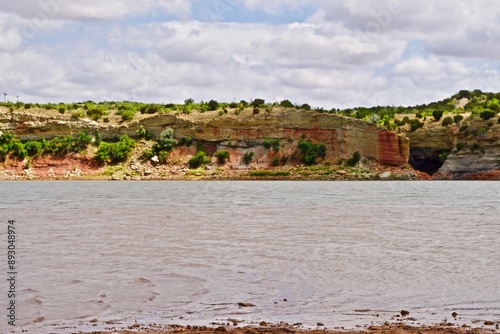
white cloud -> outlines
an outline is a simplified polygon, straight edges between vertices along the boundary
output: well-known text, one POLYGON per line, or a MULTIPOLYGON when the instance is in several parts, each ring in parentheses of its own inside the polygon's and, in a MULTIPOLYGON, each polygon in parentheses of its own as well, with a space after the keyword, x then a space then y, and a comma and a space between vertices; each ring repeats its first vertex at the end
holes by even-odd
POLYGON ((191 12, 191 2, 188 0, 146 0, 142 1, 126 0, 103 1, 95 0, 24 0, 20 2, 4 0, 0 0, 0 6, 3 12, 12 13, 31 20, 36 20, 37 18, 58 19, 69 19, 78 20, 83 19, 102 20, 117 19, 129 16, 136 16, 146 14, 160 14, 185 17, 191 12))
POLYGON ((455 0, 410 2, 398 0, 375 1, 367 0, 217 0, 219 4, 246 9, 250 19, 257 11, 280 15, 306 7, 318 9, 304 22, 286 24, 199 22, 190 19, 195 2, 183 0, 143 1, 120 0, 109 2, 89 1, 49 0, 16 2, 0 0, 0 88, 36 101, 52 100, 56 101, 131 99, 149 101, 180 102, 189 97, 199 100, 215 99, 228 101, 260 97, 270 101, 288 98, 294 102, 327 107, 351 107, 359 105, 390 104, 413 104, 446 97, 463 88, 500 91, 498 55, 500 51, 500 7, 492 0, 475 1, 455 0), (415 39, 422 47, 412 49, 415 39))

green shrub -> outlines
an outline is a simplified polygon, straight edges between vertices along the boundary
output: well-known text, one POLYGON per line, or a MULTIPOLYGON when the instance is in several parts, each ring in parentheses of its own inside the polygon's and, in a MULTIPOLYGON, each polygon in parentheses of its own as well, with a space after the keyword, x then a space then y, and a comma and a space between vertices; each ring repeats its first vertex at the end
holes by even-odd
POLYGON ((30 157, 31 156, 36 156, 40 155, 43 151, 43 146, 41 142, 37 141, 29 141, 25 143, 24 146, 30 157))
POLYGON ((105 123, 109 123, 110 121, 109 117, 104 117, 103 120, 105 123))
POLYGON ((254 107, 253 111, 253 115, 256 115, 260 113, 260 109, 258 107, 254 107))
POLYGON ((410 124, 410 128, 411 132, 413 132, 420 128, 421 128, 425 125, 417 119, 413 119, 408 122, 410 124))
POLYGON ((162 132, 159 136, 156 143, 153 147, 157 153, 161 151, 164 150, 171 151, 178 143, 174 136, 174 131, 172 128, 168 128, 162 132))
POLYGON ((148 159, 154 158, 155 154, 154 150, 150 149, 145 149, 142 153, 142 158, 150 160, 148 159))
POLYGON ((292 108, 294 107, 293 103, 290 102, 292 101, 287 100, 283 100, 280 104, 280 106, 287 108, 292 108))
POLYGON ((71 115, 74 118, 82 118, 86 116, 86 113, 84 111, 78 110, 76 110, 72 112, 71 115))
POLYGON ((218 102, 214 100, 210 100, 208 103, 209 110, 214 111, 218 109, 219 108, 219 104, 218 102))
POLYGON ((134 141, 126 135, 123 135, 117 143, 101 142, 95 155, 95 159, 101 164, 106 163, 117 163, 126 160, 133 149, 135 145, 134 141))
POLYGON ((476 142, 473 143, 469 146, 471 147, 469 147, 471 151, 474 151, 480 148, 479 144, 476 142))
POLYGON ((308 111, 312 110, 311 109, 310 105, 308 104, 303 104, 301 107, 301 109, 308 111))
POLYGON ((228 151, 219 151, 215 153, 215 157, 217 158, 219 164, 222 165, 226 163, 226 161, 228 161, 230 156, 230 152, 228 151))
POLYGON ((460 151, 464 149, 464 144, 461 142, 457 142, 456 146, 455 146, 458 151, 460 151))
POLYGON ((91 144, 93 139, 91 135, 86 132, 79 132, 76 137, 75 151, 79 152, 84 150, 89 146, 87 145, 91 144))
POLYGON ((448 156, 448 153, 444 152, 443 152, 441 153, 440 153, 438 157, 440 162, 443 163, 445 162, 448 156))
POLYGON ((265 138, 263 142, 263 146, 268 149, 272 148, 275 152, 278 152, 280 148, 280 140, 276 138, 270 139, 272 138, 265 138))
POLYGON ((201 151, 198 151, 189 161, 189 166, 191 169, 195 169, 199 167, 210 163, 211 161, 211 159, 210 158, 206 156, 205 152, 201 151))
POLYGON ((255 154, 254 152, 247 152, 243 155, 242 159, 245 164, 248 165, 253 161, 255 154))
POLYGON ((165 151, 160 151, 158 155, 159 162, 162 164, 166 164, 167 160, 168 160, 169 152, 165 151))
POLYGON ((188 137, 182 137, 179 142, 179 145, 184 145, 188 147, 190 147, 194 142, 193 138, 190 136, 186 136, 188 137))
POLYGON ((450 125, 452 125, 454 122, 452 118, 448 116, 449 117, 445 117, 442 122, 442 126, 444 127, 450 125))
POLYGON ((88 108, 87 112, 86 112, 88 116, 92 118, 92 119, 96 121, 100 119, 104 115, 104 111, 100 108, 88 108))
POLYGON ((136 132, 137 136, 141 139, 144 139, 148 140, 152 139, 153 135, 152 132, 146 129, 142 126, 140 126, 140 127, 136 132))
POLYGON ((251 106, 255 107, 256 108, 260 107, 260 106, 265 104, 265 100, 263 99, 258 98, 254 100, 253 100, 251 104, 251 106))
POLYGON ((272 158, 271 165, 275 167, 278 166, 279 166, 280 162, 280 161, 279 157, 276 156, 272 158))
POLYGON ((58 108, 58 110, 60 114, 64 114, 66 110, 66 108, 62 106, 58 108))
POLYGON ((120 115, 122 119, 122 121, 128 121, 132 120, 135 114, 135 111, 133 110, 128 110, 128 109, 126 110, 118 111, 116 114, 120 115))
POLYGON ((460 123, 463 119, 463 116, 461 115, 455 115, 453 118, 454 123, 456 124, 460 123))
POLYGON ((28 153, 24 145, 19 139, 16 138, 12 140, 11 145, 11 149, 13 156, 15 156, 21 159, 23 159, 28 156, 28 153))
POLYGON ((485 121, 490 119, 496 116, 497 113, 491 110, 487 109, 480 113, 480 117, 485 121))
POLYGON ((443 111, 441 110, 437 110, 433 111, 433 116, 435 120, 435 121, 439 121, 442 117, 443 115, 443 111))
POLYGON ((352 157, 346 160, 346 165, 352 167, 356 166, 359 161, 360 161, 361 157, 360 153, 357 151, 353 153, 352 157))
POLYGON ((302 138, 298 143, 298 148, 301 153, 301 161, 306 165, 310 165, 315 164, 318 158, 324 158, 326 154, 326 146, 323 144, 313 144, 311 140, 306 140, 302 138))

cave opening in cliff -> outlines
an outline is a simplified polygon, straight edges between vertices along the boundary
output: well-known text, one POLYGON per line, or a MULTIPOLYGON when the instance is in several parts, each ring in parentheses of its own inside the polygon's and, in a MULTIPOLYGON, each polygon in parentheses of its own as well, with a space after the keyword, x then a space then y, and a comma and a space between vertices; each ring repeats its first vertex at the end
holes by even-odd
POLYGON ((428 174, 432 175, 439 171, 443 164, 439 156, 443 152, 432 149, 422 148, 415 148, 410 150, 410 157, 409 161, 412 167, 417 170, 428 174))

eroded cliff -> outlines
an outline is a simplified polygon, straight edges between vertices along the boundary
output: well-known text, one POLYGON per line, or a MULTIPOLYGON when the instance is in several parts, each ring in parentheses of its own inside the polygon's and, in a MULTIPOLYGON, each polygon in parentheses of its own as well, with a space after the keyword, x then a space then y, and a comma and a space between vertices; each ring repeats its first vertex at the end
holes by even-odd
POLYGON ((168 127, 174 129, 176 137, 191 137, 204 146, 210 155, 221 147, 229 147, 236 153, 261 146, 265 138, 279 139, 290 153, 298 140, 302 138, 325 144, 327 149, 325 160, 330 161, 348 158, 355 152, 359 152, 361 156, 375 160, 383 164, 402 166, 408 162, 409 154, 409 139, 403 134, 397 134, 361 120, 341 116, 294 109, 279 109, 254 115, 251 110, 246 110, 237 115, 233 114, 219 114, 212 112, 193 114, 166 114, 142 115, 130 122, 111 122, 95 121, 63 115, 51 114, 33 111, 10 111, 3 107, 0 111, 0 130, 14 132, 16 136, 24 140, 33 140, 64 135, 74 135, 80 131, 99 132, 103 139, 107 139, 126 134, 132 137, 136 136, 137 130, 142 126, 157 136, 168 127))

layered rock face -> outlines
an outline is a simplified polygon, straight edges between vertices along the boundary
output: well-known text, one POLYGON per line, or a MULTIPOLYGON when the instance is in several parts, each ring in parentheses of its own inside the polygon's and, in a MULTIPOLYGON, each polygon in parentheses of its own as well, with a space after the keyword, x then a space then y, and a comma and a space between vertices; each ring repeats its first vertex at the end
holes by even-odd
MULTIPOLYGON (((500 125, 495 125, 487 131, 476 136, 474 134, 472 138, 461 133, 454 133, 454 139, 456 143, 461 143, 462 148, 459 151, 456 147, 448 157, 439 171, 440 176, 446 178, 458 179, 467 178, 474 178, 474 174, 488 173, 488 172, 500 170, 500 125)), ((497 175, 495 178, 498 179, 497 175)))
POLYGON ((17 112, 9 112, 3 108, 0 112, 0 130, 10 130, 22 139, 34 139, 49 138, 61 135, 74 135, 80 131, 99 132, 103 138, 111 138, 125 134, 136 137, 136 131, 142 126, 157 135, 168 127, 174 128, 177 138, 190 136, 215 150, 222 145, 246 149, 262 145, 264 138, 278 138, 284 143, 295 143, 302 138, 325 144, 327 148, 327 160, 351 157, 357 150, 362 156, 375 159, 381 163, 400 166, 408 162, 409 154, 409 139, 404 135, 388 131, 364 121, 335 115, 295 110, 285 110, 269 113, 262 112, 258 115, 225 115, 216 117, 162 114, 145 117, 137 121, 121 124, 102 123, 84 119, 76 119, 65 116, 47 116, 17 112))

